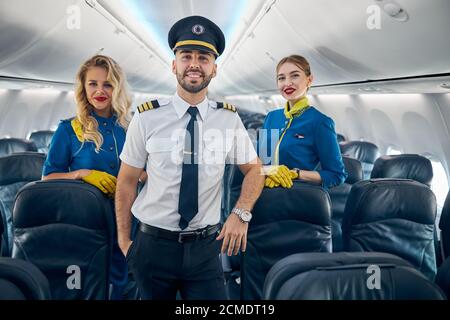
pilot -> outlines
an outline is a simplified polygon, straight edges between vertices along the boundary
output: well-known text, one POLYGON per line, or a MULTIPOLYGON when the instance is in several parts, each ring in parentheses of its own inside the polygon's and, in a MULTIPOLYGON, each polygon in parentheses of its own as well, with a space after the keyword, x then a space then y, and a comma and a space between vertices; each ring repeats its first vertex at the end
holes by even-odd
MULTIPOLYGON (((47 157, 43 169, 43 180, 56 179, 73 179, 82 180, 95 186, 110 197, 114 197, 117 176, 120 164, 119 154, 122 150, 125 141, 126 129, 129 124, 129 118, 131 101, 126 88, 126 78, 120 67, 112 58, 101 55, 96 55, 84 62, 79 69, 76 78, 76 88, 75 92, 76 106, 76 117, 61 121, 52 139, 47 157)), ((113 287, 111 299, 120 299, 127 281, 127 266, 126 261, 115 240, 113 251, 112 265, 110 277, 113 287)))
POLYGON ((294 179, 321 185, 326 189, 343 183, 347 177, 337 139, 333 120, 325 115, 309 104, 306 94, 313 81, 313 77, 309 63, 304 57, 297 55, 292 55, 281 59, 276 68, 276 79, 278 88, 282 96, 287 100, 283 108, 272 111, 267 114, 260 136, 259 151, 261 158, 269 160, 270 166, 263 167, 267 175, 265 186, 271 188, 280 186, 286 188, 292 187, 294 179), (272 131, 277 131, 276 135, 272 136, 272 131), (320 170, 315 169, 320 162, 320 170))
POLYGON ((142 299, 175 299, 178 291, 183 299, 226 299, 222 266, 219 257, 221 251, 231 255, 245 250, 247 232, 253 206, 262 191, 264 183, 261 163, 234 106, 224 103, 213 101, 207 98, 208 85, 217 72, 216 58, 221 55, 225 47, 224 35, 218 26, 202 16, 189 16, 175 23, 168 34, 168 42, 175 55, 171 68, 178 81, 176 92, 171 98, 146 102, 138 107, 129 127, 124 148, 120 156, 122 162, 118 178, 116 198, 117 218, 120 247, 127 256, 129 267, 135 277, 142 299), (220 223, 220 212, 223 174, 226 161, 237 164, 245 176, 241 194, 233 211, 222 227, 220 223), (136 186, 140 172, 145 166, 148 176, 147 183, 136 198, 136 186), (129 237, 131 213, 140 221, 136 239, 132 242, 129 237))

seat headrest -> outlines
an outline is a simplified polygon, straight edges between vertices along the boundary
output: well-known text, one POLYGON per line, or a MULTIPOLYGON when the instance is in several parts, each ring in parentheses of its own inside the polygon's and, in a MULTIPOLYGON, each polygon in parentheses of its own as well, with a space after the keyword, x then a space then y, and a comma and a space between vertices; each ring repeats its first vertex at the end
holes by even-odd
POLYGON ((358 160, 362 162, 369 163, 373 164, 379 155, 378 147, 374 144, 369 142, 363 141, 345 141, 340 143, 339 144, 342 155, 344 155, 358 160))
POLYGON ((39 148, 44 147, 48 147, 50 143, 55 132, 50 130, 43 130, 41 131, 36 131, 32 132, 29 136, 29 140, 33 141, 36 145, 39 148))
POLYGON ((443 292, 410 264, 404 260, 391 254, 374 252, 341 252, 337 253, 302 253, 292 255, 279 261, 272 267, 267 276, 264 288, 264 299, 324 299, 328 300, 397 299, 445 299, 443 292), (376 281, 369 282, 371 275, 379 278, 379 288, 375 290, 368 287, 368 283, 374 285, 376 281))
POLYGON ((16 299, 20 298, 38 300, 45 300, 50 299, 50 287, 47 279, 41 271, 33 264, 25 260, 0 257, 0 280, 3 280, 3 287, 12 290, 9 292, 0 291, 0 296, 1 296, 7 299, 16 299))
POLYGON ((283 220, 299 220, 319 225, 329 225, 331 217, 331 203, 329 195, 322 187, 299 182, 295 181, 291 189, 279 188, 272 188, 274 189, 265 188, 255 205, 253 212, 252 226, 260 225, 283 220))
POLYGON ((348 175, 346 181, 344 182, 351 184, 353 184, 363 179, 363 171, 361 163, 359 160, 345 156, 342 157, 345 169, 348 175))
POLYGON ((31 152, 22 152, 8 155, 0 158, 0 185, 6 185, 18 182, 36 181, 41 179, 42 169, 45 159, 45 155, 41 153, 31 152))
POLYGON ((37 148, 34 142, 29 140, 16 138, 2 138, 4 139, 0 139, 0 157, 14 153, 19 152, 28 151, 32 151, 36 152, 37 148))
POLYGON ((52 223, 65 223, 91 229, 104 229, 108 227, 105 223, 115 217, 108 217, 112 209, 110 199, 105 196, 95 187, 89 184, 76 180, 49 180, 32 182, 23 187, 17 194, 13 214, 13 222, 14 228, 27 228, 45 225, 52 223), (103 216, 100 214, 93 215, 92 212, 103 212, 103 216))
POLYGON ((411 179, 430 186, 433 176, 433 171, 431 161, 423 156, 415 154, 404 154, 400 155, 388 155, 380 157, 376 160, 371 174, 371 178, 392 178, 411 179))
POLYGON ((426 185, 412 180, 400 179, 371 179, 361 181, 354 184, 348 198, 345 213, 346 220, 353 225, 360 224, 389 219, 403 219, 413 221, 422 224, 434 224, 437 210, 435 194, 426 185))

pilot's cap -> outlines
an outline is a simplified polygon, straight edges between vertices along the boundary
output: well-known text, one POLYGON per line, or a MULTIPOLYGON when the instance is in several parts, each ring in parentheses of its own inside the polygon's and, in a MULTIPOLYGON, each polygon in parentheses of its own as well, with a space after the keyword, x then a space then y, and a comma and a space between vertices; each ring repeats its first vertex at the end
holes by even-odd
POLYGON ((207 51, 213 54, 217 57, 221 55, 225 48, 225 38, 223 33, 217 25, 205 17, 199 16, 190 16, 177 21, 171 28, 168 35, 168 42, 170 47, 174 52, 178 49, 186 49, 207 51))

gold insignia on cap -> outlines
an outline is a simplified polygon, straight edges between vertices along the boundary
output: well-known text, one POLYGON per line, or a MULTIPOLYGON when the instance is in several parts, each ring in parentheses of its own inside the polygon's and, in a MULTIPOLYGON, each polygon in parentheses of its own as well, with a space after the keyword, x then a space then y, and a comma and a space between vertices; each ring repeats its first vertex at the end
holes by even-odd
POLYGON ((199 24, 197 24, 192 27, 192 33, 198 35, 200 35, 204 33, 205 31, 205 27, 199 24))

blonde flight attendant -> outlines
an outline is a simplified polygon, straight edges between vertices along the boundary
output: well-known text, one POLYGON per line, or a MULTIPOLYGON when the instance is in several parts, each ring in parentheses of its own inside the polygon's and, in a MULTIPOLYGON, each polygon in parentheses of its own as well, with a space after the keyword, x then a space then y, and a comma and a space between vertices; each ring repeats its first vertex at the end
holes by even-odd
MULTIPOLYGON (((126 130, 128 126, 131 101, 127 92, 125 76, 120 67, 112 58, 101 55, 96 55, 82 64, 77 74, 75 95, 76 101, 76 117, 61 121, 53 137, 43 170, 43 179, 79 179, 93 185, 112 198, 115 194, 116 180, 120 165, 119 156, 125 142, 126 130)), ((119 298, 127 281, 127 267, 126 260, 115 242, 110 279, 113 286, 112 298, 119 298)))

